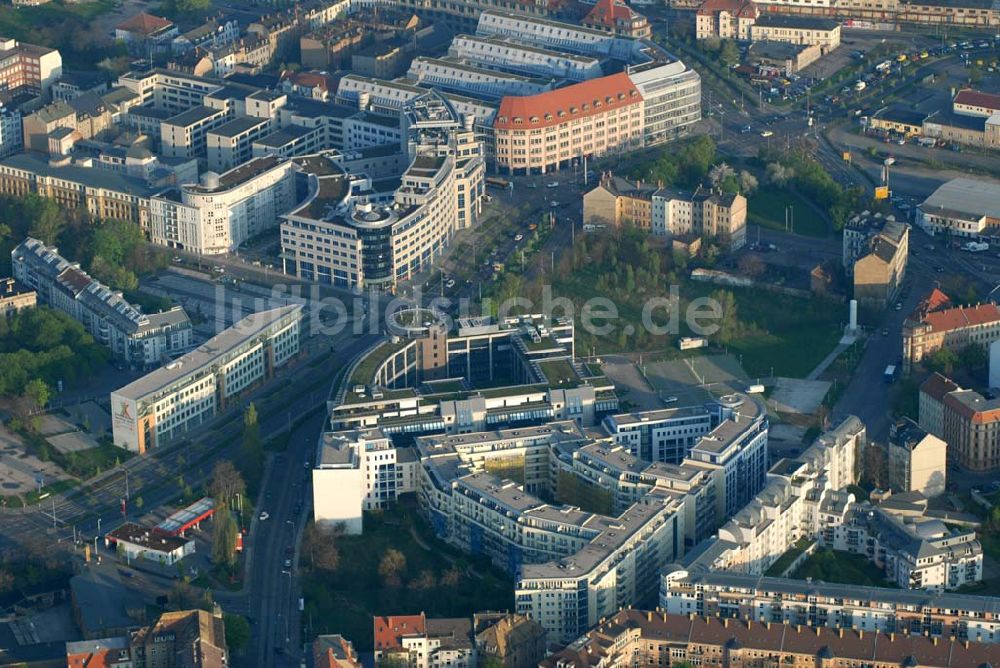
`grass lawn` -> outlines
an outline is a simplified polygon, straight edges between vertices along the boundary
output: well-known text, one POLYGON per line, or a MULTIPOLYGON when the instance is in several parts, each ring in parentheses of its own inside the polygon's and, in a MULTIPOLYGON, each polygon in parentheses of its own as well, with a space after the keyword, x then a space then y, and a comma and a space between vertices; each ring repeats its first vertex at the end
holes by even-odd
POLYGON ((807 236, 822 237, 828 236, 827 224, 804 199, 788 190, 765 186, 759 189, 748 201, 748 222, 779 231, 785 231, 785 209, 789 206, 794 207, 794 233, 807 236))
POLYGON ((791 578, 800 579, 810 578, 826 582, 867 586, 888 587, 896 588, 896 585, 886 580, 882 571, 873 563, 861 555, 827 549, 816 552, 791 574, 791 578))
POLYGON ((682 287, 681 294, 685 300, 708 295, 717 290, 724 289, 733 293, 740 323, 755 325, 760 332, 741 336, 728 345, 729 352, 742 356, 742 365, 750 377, 768 376, 772 369, 776 376, 805 377, 835 347, 841 337, 840 327, 843 314, 838 308, 832 308, 829 303, 751 289, 713 286, 704 284, 689 284, 682 287))
POLYGON ((513 580, 482 560, 462 554, 433 536, 430 527, 417 514, 415 499, 404 499, 395 507, 384 512, 365 513, 363 535, 339 537, 340 566, 331 576, 304 571, 305 611, 303 617, 310 634, 341 633, 352 641, 360 651, 372 650, 372 619, 374 615, 413 614, 423 611, 429 616, 470 617, 474 611, 513 609, 513 580), (406 568, 399 587, 387 587, 378 572, 380 558, 390 548, 398 550, 406 557, 406 568), (462 572, 458 586, 437 585, 426 590, 413 585, 422 572, 431 571, 439 582, 443 573, 453 568, 462 572), (431 550, 425 549, 414 537, 415 533, 431 550))
POLYGON ((782 555, 765 573, 766 576, 778 577, 782 576, 783 572, 808 548, 811 543, 807 538, 800 538, 797 542, 782 555))

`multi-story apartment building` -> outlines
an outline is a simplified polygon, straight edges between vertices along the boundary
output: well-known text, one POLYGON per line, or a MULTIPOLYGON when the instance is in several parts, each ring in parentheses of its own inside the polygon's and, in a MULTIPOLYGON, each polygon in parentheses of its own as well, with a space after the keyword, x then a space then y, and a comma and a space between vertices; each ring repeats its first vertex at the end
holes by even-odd
POLYGON ((748 41, 751 39, 751 27, 760 15, 759 10, 752 0, 706 0, 697 9, 695 21, 696 25, 696 39, 700 40, 713 38, 720 39, 732 39, 748 41))
POLYGON ((747 199, 739 194, 717 194, 710 190, 700 189, 693 194, 665 188, 658 188, 651 196, 651 230, 657 236, 675 237, 697 236, 717 239, 730 250, 737 250, 746 245, 747 199))
POLYGON ((282 217, 282 247, 285 272, 306 280, 341 286, 394 290, 398 283, 425 269, 441 255, 456 231, 474 225, 478 218, 484 187, 485 165, 469 119, 462 119, 448 101, 433 92, 407 102, 402 113, 406 140, 404 144, 410 162, 401 178, 401 184, 378 182, 344 173, 326 156, 314 156, 295 160, 304 171, 311 173, 309 197, 301 207, 282 217))
POLYGON ((155 314, 145 314, 128 302, 118 293, 92 278, 76 264, 69 262, 59 255, 56 249, 29 237, 12 251, 11 258, 14 277, 20 283, 34 290, 40 302, 65 313, 82 324, 95 339, 110 349, 113 357, 128 364, 143 367, 157 364, 166 356, 175 355, 190 348, 192 328, 189 318, 180 306, 155 314))
POLYGON ((908 257, 909 225, 901 222, 887 221, 881 230, 869 238, 860 256, 853 264, 848 273, 853 276, 854 288, 853 297, 863 306, 878 310, 886 308, 899 293, 905 278, 908 257))
POLYGON ((929 498, 943 494, 946 489, 947 443, 940 438, 924 430, 911 419, 906 417, 891 426, 888 450, 888 470, 890 489, 894 492, 918 492, 929 498))
POLYGON ((15 95, 20 92, 29 92, 47 96, 52 86, 62 76, 62 58, 57 50, 42 46, 22 43, 10 38, 1 38, 0 43, 0 94, 15 95))
POLYGON ((152 243, 208 255, 231 252, 249 239, 277 225, 280 216, 296 205, 295 166, 290 160, 269 156, 250 160, 220 175, 209 172, 203 175, 202 183, 186 185, 159 193, 149 199, 149 232, 152 243))
POLYGON ((427 618, 425 613, 418 615, 403 615, 373 618, 374 658, 378 665, 397 662, 412 668, 474 668, 477 664, 477 654, 473 639, 471 621, 467 618, 427 618))
POLYGON ((935 288, 931 293, 903 323, 902 338, 902 351, 904 364, 906 368, 921 361, 939 349, 946 349, 957 353, 968 345, 973 344, 988 348, 991 343, 1000 339, 1000 308, 994 303, 952 307, 949 299, 935 288))
POLYGON ((312 665, 316 668, 362 668, 362 664, 352 642, 339 634, 324 634, 316 637, 312 644, 312 665))
POLYGON ((149 223, 149 198, 156 191, 140 179, 116 173, 110 170, 90 168, 73 164, 68 157, 48 161, 39 154, 23 153, 13 155, 0 161, 0 193, 16 196, 23 196, 30 193, 53 199, 64 207, 85 209, 93 219, 113 219, 131 222, 147 230, 149 223))
POLYGON ((185 110, 160 123, 161 154, 169 158, 191 158, 205 155, 207 146, 207 135, 212 130, 226 125, 233 117, 230 109, 199 105, 185 110))
POLYGON ((646 17, 632 9, 622 0, 598 0, 580 23, 584 26, 618 35, 635 38, 651 38, 652 32, 649 22, 646 17))
POLYGON ((888 580, 903 588, 939 591, 975 584, 983 579, 983 549, 973 529, 950 529, 939 519, 915 516, 910 511, 905 514, 880 507, 862 506, 855 508, 849 522, 825 528, 820 535, 822 543, 834 549, 864 555, 884 571, 888 580))
POLYGON ((399 494, 416 491, 418 461, 412 448, 395 448, 390 439, 376 429, 324 433, 319 443, 312 475, 314 492, 313 499, 313 513, 316 522, 342 526, 347 534, 362 534, 362 515, 364 510, 384 509, 397 499, 399 494))
POLYGON ((632 151, 643 146, 643 116, 642 96, 627 74, 622 72, 532 96, 506 96, 501 102, 494 124, 496 163, 511 173, 541 173, 569 166, 575 161, 584 157, 632 151))
POLYGON ((758 16, 750 28, 750 38, 754 41, 766 41, 781 42, 807 46, 818 45, 823 53, 827 53, 837 48, 841 42, 840 23, 835 20, 798 16, 765 13, 758 16))
POLYGON ((5 158, 21 151, 24 143, 23 136, 23 122, 22 115, 20 111, 4 107, 0 107, 0 159, 5 158))
POLYGON ((992 183, 965 178, 955 178, 938 187, 933 194, 916 207, 916 224, 930 234, 944 233, 953 237, 984 241, 993 244, 996 230, 1000 227, 1000 187, 992 183))
POLYGON ((479 67, 512 72, 530 77, 552 77, 577 81, 597 78, 603 75, 600 57, 578 55, 521 43, 508 39, 471 35, 458 35, 453 39, 449 48, 449 55, 454 58, 474 63, 479 67))
MULTIPOLYGON (((823 434, 798 459, 782 459, 767 472, 767 486, 756 485, 757 494, 748 502, 731 504, 733 494, 721 485, 729 478, 717 474, 720 491, 717 495, 718 519, 733 518, 720 528, 716 537, 704 541, 687 555, 679 568, 686 571, 723 570, 762 575, 799 537, 810 537, 845 521, 854 496, 840 490, 855 481, 855 463, 858 449, 865 443, 865 428, 856 417, 848 417, 835 428, 823 434)), ((738 428, 739 418, 734 418, 728 428, 738 428)), ((683 463, 690 466, 697 463, 693 457, 683 463)))
POLYGON ((0 317, 8 318, 18 311, 35 307, 37 303, 37 292, 20 284, 12 278, 0 278, 0 317))
POLYGON ((131 451, 141 453, 164 444, 212 418, 250 388, 271 376, 299 352, 301 305, 291 305, 250 315, 207 341, 203 345, 145 376, 111 393, 112 421, 114 443, 131 451))
POLYGON ((946 443, 949 458, 966 468, 978 471, 990 471, 1000 469, 1000 400, 986 398, 975 391, 962 388, 948 379, 935 373, 921 385, 919 401, 920 426, 946 443))
POLYGON ((535 621, 525 616, 512 613, 490 612, 474 613, 473 620, 473 627, 478 658, 481 663, 496 661, 499 668, 537 668, 539 662, 545 657, 547 645, 545 629, 535 621))
POLYGON ((609 172, 601 175, 599 185, 583 195, 583 224, 619 227, 626 224, 647 231, 652 231, 652 198, 657 189, 656 184, 632 183, 623 178, 614 176, 609 172))
POLYGON ((540 664, 541 668, 588 668, 592 666, 656 665, 724 666, 728 668, 757 668, 761 666, 777 666, 831 668, 892 668, 909 665, 925 668, 958 668, 962 666, 992 665, 1000 654, 996 646, 949 639, 929 638, 918 634, 874 633, 851 629, 834 629, 693 615, 677 615, 661 612, 628 609, 610 615, 572 645, 550 656, 540 664))
POLYGON ((556 82, 551 78, 528 76, 478 66, 454 57, 434 58, 419 56, 412 60, 407 75, 418 84, 450 92, 465 94, 496 100, 508 95, 521 96, 530 96, 552 90, 556 82))
POLYGON ((602 424, 615 442, 625 447, 632 455, 649 462, 681 463, 699 439, 710 432, 713 426, 712 411, 707 407, 694 406, 687 407, 611 415, 605 417, 602 424))
POLYGON ((170 53, 172 41, 179 35, 179 29, 173 22, 168 19, 142 12, 127 19, 115 27, 115 39, 124 43, 130 54, 140 57, 151 59, 156 55, 170 53))
POLYGON ((715 571, 675 571, 662 577, 659 607, 669 614, 694 615, 725 619, 744 619, 781 626, 837 629, 917 636, 984 643, 1000 643, 1000 614, 992 597, 840 584, 715 571))

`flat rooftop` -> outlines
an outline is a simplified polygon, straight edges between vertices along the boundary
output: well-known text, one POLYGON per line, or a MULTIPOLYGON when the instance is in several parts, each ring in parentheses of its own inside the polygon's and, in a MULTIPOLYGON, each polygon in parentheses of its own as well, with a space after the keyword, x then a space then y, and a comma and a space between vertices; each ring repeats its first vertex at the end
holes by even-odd
POLYGON ((226 123, 209 131, 208 134, 212 134, 225 137, 234 137, 269 123, 269 119, 252 117, 240 117, 226 123))
POLYGON ((977 218, 984 215, 995 218, 1000 218, 1000 184, 996 183, 961 177, 952 180, 942 185, 920 205, 920 209, 926 213, 934 213, 936 209, 943 209, 963 213, 977 218))
POLYGON ((168 118, 164 122, 170 125, 181 127, 187 127, 219 115, 224 115, 226 112, 220 109, 199 105, 168 118))
POLYGON ((166 365, 117 390, 113 394, 138 401, 142 400, 200 371, 208 368, 219 359, 262 333, 275 323, 287 317, 300 314, 303 306, 294 304, 252 314, 207 341, 193 351, 182 356, 166 365))

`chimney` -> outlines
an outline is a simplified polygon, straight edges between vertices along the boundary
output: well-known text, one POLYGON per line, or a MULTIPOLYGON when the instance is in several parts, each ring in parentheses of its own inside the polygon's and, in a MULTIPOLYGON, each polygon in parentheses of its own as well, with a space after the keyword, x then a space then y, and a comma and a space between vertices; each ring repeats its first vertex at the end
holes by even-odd
POLYGON ((841 638, 845 637, 844 636, 844 630, 842 627, 838 629, 838 636, 841 638))
POLYGON ((765 622, 765 626, 768 631, 770 628, 770 622, 768 621, 769 622, 765 622))
POLYGON ((892 632, 889 634, 890 642, 894 642, 895 637, 895 633, 893 632, 892 632))
POLYGON ((863 639, 864 635, 864 633, 863 629, 859 629, 859 639, 863 639))
POLYGON ((964 641, 964 646, 967 650, 968 649, 970 645, 970 641, 967 639, 965 640, 964 641))
POLYGON ((653 613, 652 611, 648 611, 647 614, 647 620, 651 622, 653 618, 653 613))
POLYGON ((728 628, 729 623, 729 619, 727 618, 726 618, 723 620, 724 628, 728 628))
POLYGON ((820 636, 821 632, 821 627, 817 626, 815 628, 816 635, 819 636, 820 636))
POLYGON ((802 628, 800 624, 797 624, 796 627, 796 631, 799 633, 801 633, 801 628, 802 628))
POLYGON ((938 645, 938 637, 936 636, 932 639, 934 647, 938 645))

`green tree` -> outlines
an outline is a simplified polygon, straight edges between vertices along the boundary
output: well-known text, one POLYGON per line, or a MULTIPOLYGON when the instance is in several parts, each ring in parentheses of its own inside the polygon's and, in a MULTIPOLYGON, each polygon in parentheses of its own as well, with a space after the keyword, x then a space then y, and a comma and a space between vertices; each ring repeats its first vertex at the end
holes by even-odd
POLYGON ((55 244, 59 236, 66 227, 67 223, 67 218, 64 212, 54 200, 33 195, 29 195, 24 199, 23 208, 23 214, 28 223, 28 234, 43 241, 47 244, 55 244))
POLYGON ((951 374, 959 357, 951 350, 944 348, 940 348, 924 358, 924 365, 929 371, 938 372, 947 375, 951 374))
POLYGON ((264 455, 257 410, 252 401, 247 407, 244 413, 243 435, 241 444, 240 469, 248 486, 254 490, 259 485, 263 469, 264 455))
POLYGON ((51 391, 48 385, 41 379, 35 378, 27 383, 24 389, 23 396, 31 405, 34 410, 44 408, 48 403, 50 399, 51 391))
POLYGON ((728 344, 735 340, 738 334, 740 326, 736 302, 733 293, 727 290, 716 290, 708 297, 718 306, 720 317, 717 323, 718 331, 713 335, 717 341, 724 344, 728 344))
POLYGON ((251 631, 250 624, 244 616, 238 614, 228 613, 224 613, 223 618, 225 629, 225 635, 226 643, 229 649, 239 652, 248 646, 251 638, 251 631))
POLYGON ((230 570, 236 564, 236 543, 238 528, 229 507, 221 503, 216 509, 213 518, 212 551, 212 561, 230 570))
POLYGON ((977 372, 983 370, 986 366, 988 359, 986 348, 980 344, 974 342, 968 344, 960 350, 957 356, 959 365, 964 369, 970 372, 977 372))
POLYGON ((739 63, 740 55, 736 43, 732 40, 723 40, 719 52, 719 61, 728 67, 733 67, 739 63))

